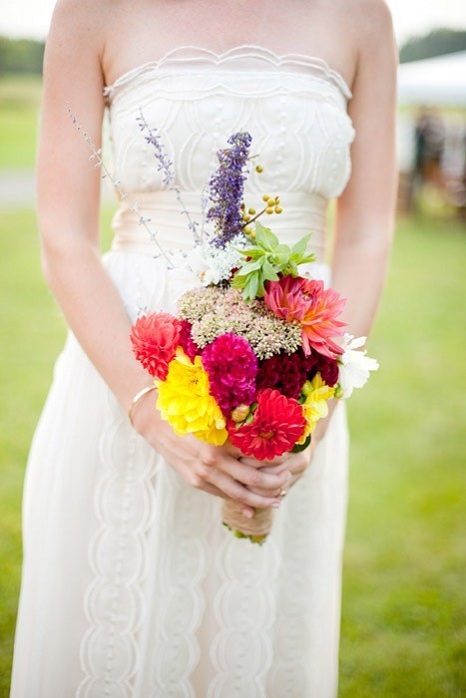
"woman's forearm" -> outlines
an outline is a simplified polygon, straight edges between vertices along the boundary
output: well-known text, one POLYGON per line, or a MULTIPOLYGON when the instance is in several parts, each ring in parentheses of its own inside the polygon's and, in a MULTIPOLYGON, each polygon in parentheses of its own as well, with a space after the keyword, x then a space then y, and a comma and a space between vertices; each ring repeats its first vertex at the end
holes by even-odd
POLYGON ((346 241, 341 240, 335 250, 332 268, 332 285, 341 295, 347 299, 342 318, 348 325, 347 331, 354 336, 368 336, 372 328, 383 289, 391 245, 392 230, 390 226, 378 234, 373 234, 346 241))
POLYGON ((101 260, 99 250, 83 236, 69 234, 66 241, 57 242, 56 236, 51 236, 54 242, 48 245, 46 232, 43 236, 43 250, 42 255, 44 274, 50 288, 62 310, 69 325, 86 353, 123 406, 128 409, 135 393, 150 382, 150 378, 133 357, 129 340, 130 322, 118 292, 106 271, 101 260))

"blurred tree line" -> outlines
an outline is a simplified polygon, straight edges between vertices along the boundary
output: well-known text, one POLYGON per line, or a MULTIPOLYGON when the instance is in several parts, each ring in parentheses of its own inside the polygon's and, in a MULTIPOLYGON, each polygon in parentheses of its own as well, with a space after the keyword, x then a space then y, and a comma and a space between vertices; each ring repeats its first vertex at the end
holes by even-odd
POLYGON ((31 39, 16 39, 0 36, 0 76, 8 74, 42 74, 42 69, 43 57, 45 44, 44 42, 31 39))
MULTIPOLYGON (((434 30, 423 36, 409 38, 400 48, 400 62, 406 62, 426 58, 462 50, 466 50, 466 30, 456 30, 444 28, 434 30)), ((16 39, 0 36, 0 75, 20 73, 41 74, 45 42, 32 39, 16 39)))
POLYGON ((400 48, 400 62, 403 63, 437 56, 464 50, 466 50, 466 30, 456 30, 442 28, 433 30, 429 33, 423 36, 409 38, 400 48))

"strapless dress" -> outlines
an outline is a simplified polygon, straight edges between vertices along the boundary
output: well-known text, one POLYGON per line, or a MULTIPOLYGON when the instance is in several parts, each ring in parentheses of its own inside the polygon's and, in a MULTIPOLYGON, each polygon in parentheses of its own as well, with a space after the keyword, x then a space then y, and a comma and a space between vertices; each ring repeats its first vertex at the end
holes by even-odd
MULTIPOLYGON (((310 467, 276 512, 272 534, 262 547, 234 538, 221 524, 221 500, 191 488, 130 426, 128 418, 71 333, 56 365, 53 384, 35 435, 28 465, 24 498, 24 567, 16 638, 12 698, 334 698, 337 694, 342 552, 346 517, 348 446, 344 406, 339 405, 310 467)), ((219 56, 205 49, 184 47, 126 73, 105 89, 113 154, 113 168, 121 199, 113 223, 114 239, 104 261, 132 320, 143 309, 176 311, 176 298, 194 282, 184 268, 168 269, 164 254, 189 257, 193 237, 175 195, 164 182, 152 149, 141 133, 137 119, 140 112, 159 135, 175 172, 177 186, 191 220, 201 221, 203 192, 216 163, 216 152, 233 132, 247 129, 253 137, 252 150, 265 169, 261 175, 253 171, 246 185, 246 204, 256 206, 264 192, 282 197, 283 214, 266 221, 283 241, 291 242, 310 232, 318 263, 310 271, 328 281, 326 215, 328 202, 342 193, 351 172, 350 146, 355 134, 346 109, 351 92, 341 76, 320 59, 297 55, 278 56, 260 47, 240 47, 219 56), (138 220, 150 219, 150 234, 138 220)))

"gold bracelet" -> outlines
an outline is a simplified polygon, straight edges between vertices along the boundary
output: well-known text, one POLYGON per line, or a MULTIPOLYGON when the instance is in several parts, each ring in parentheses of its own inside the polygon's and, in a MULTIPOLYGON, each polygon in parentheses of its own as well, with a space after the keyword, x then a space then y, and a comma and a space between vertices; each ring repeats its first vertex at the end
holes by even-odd
POLYGON ((128 412, 128 417, 131 424, 134 428, 133 418, 134 410, 139 401, 147 394, 157 389, 157 385, 151 385, 153 386, 148 386, 139 391, 134 397, 128 412))

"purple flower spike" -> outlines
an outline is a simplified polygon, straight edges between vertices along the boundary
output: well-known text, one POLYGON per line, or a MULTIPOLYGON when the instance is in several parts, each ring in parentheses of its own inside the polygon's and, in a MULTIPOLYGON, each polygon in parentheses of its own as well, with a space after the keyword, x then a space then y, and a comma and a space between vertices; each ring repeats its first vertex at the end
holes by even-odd
POLYGON ((211 206, 207 213, 207 220, 213 220, 215 227, 216 235, 212 242, 217 246, 224 248, 226 244, 243 231, 243 223, 241 215, 241 206, 244 190, 244 183, 247 177, 245 169, 249 156, 249 150, 252 138, 248 132, 239 132, 232 135, 227 141, 232 147, 218 151, 217 155, 219 162, 219 167, 212 176, 209 183, 211 206))

